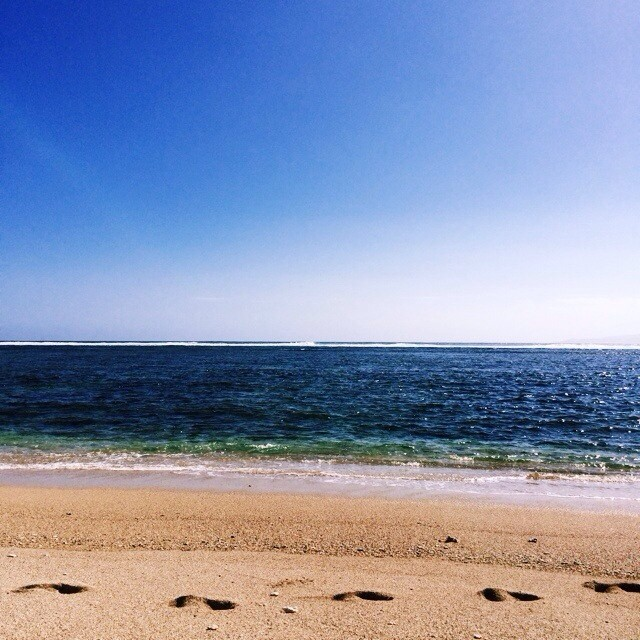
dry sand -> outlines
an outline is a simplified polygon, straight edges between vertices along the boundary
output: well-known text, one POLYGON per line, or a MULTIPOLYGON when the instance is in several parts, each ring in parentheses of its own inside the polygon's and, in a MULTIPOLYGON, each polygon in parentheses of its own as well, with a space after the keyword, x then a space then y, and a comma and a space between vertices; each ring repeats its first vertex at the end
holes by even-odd
POLYGON ((0 639, 260 638, 515 638, 590 638, 640 640, 640 538, 639 516, 458 502, 339 498, 335 497, 125 489, 60 489, 1 487, 0 498, 0 639), (392 595, 393 600, 370 600, 353 596, 334 601, 333 595, 367 590, 392 595), (505 590, 503 601, 492 601, 480 593, 488 588, 505 590), (623 585, 608 591, 583 586, 588 582, 623 585), (212 609, 207 602, 182 596, 209 598, 213 607, 237 604, 236 608, 212 609), (523 599, 528 593, 541 599, 523 599), (444 542, 449 535, 459 542, 444 542), (285 606, 298 609, 285 614, 285 606))

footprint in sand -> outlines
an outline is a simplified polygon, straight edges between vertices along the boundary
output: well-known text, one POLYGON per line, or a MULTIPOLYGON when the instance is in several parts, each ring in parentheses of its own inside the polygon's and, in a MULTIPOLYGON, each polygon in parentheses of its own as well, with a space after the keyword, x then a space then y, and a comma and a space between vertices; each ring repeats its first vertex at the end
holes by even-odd
POLYGON ((212 599, 199 596, 189 595, 184 595, 178 597, 171 601, 170 605, 177 608, 192 607, 207 607, 213 610, 228 610, 236 608, 238 605, 233 601, 221 599, 212 599))
POLYGON ((629 583, 625 582, 611 583, 604 583, 593 581, 588 581, 583 584, 583 586, 594 590, 599 593, 613 593, 621 591, 635 593, 640 593, 640 583, 629 583))
POLYGON ((13 593, 26 593, 35 590, 41 590, 54 591, 64 595, 80 593, 89 590, 86 586, 75 585, 64 583, 40 583, 38 584, 33 584, 27 585, 13 591, 13 593))
POLYGON ((350 592, 339 593, 332 596, 332 599, 338 601, 344 601, 359 598, 359 599, 375 601, 389 601, 394 599, 393 595, 386 593, 374 591, 354 591, 350 592))
POLYGON ((494 602, 499 602, 507 600, 509 597, 520 601, 534 601, 539 600, 542 598, 534 594, 511 591, 495 588, 486 588, 479 592, 485 599, 494 602))

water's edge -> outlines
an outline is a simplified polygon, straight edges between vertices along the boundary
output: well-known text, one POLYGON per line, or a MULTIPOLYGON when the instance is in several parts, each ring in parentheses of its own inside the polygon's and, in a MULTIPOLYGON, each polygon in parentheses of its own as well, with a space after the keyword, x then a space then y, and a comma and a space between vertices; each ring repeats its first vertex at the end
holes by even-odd
POLYGON ((13 486, 149 488, 182 490, 241 491, 264 493, 332 495, 352 497, 376 497, 413 500, 451 498, 479 502, 551 507, 606 512, 622 512, 640 515, 640 474, 586 475, 528 473, 511 470, 498 471, 452 468, 397 467, 393 466, 340 463, 276 461, 246 459, 202 464, 176 465, 160 460, 148 460, 141 464, 105 467, 99 463, 66 463, 58 466, 47 464, 26 466, 22 465, 0 464, 0 484, 13 486))

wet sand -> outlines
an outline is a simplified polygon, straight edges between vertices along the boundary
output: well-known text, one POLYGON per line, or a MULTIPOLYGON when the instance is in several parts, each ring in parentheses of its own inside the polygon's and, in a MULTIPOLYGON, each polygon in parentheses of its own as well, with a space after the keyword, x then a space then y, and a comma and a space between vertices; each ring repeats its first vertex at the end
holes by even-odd
POLYGON ((640 518, 633 514, 580 512, 550 508, 480 504, 449 500, 395 500, 314 496, 127 489, 56 489, 0 487, 0 637, 7 638, 349 638, 611 638, 637 640, 640 632, 640 518), (379 600, 378 592, 394 599, 379 600), (285 614, 284 606, 297 609, 285 614))

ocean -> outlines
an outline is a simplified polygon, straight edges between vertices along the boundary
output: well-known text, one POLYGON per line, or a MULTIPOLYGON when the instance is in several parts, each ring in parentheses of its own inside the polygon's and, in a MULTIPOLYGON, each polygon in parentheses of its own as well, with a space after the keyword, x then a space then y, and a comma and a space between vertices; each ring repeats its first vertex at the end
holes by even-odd
POLYGON ((202 481, 224 478, 284 478, 290 484, 301 479, 343 485, 401 487, 418 496, 448 484, 476 491, 481 484, 503 488, 518 480, 520 491, 547 478, 560 490, 640 500, 640 348, 577 348, 565 345, 546 346, 299 343, 4 343, 0 344, 0 472, 43 471, 168 474, 202 481))

